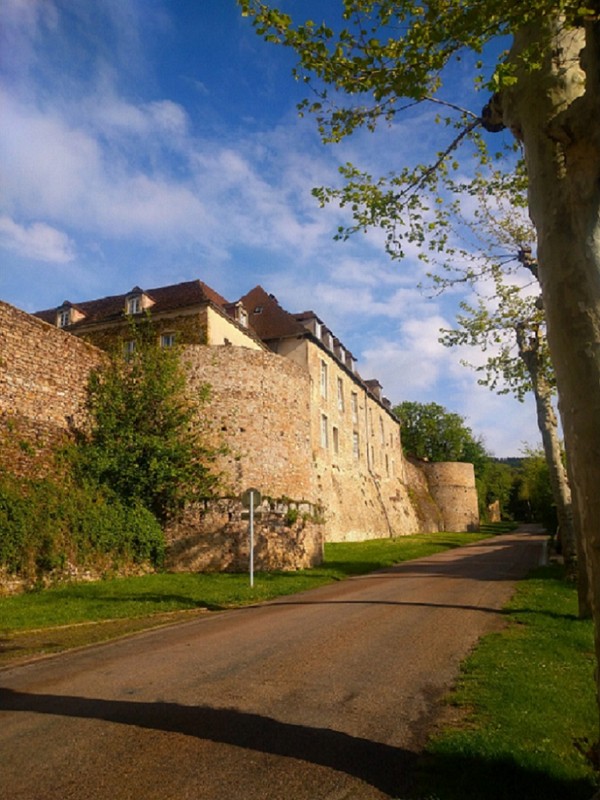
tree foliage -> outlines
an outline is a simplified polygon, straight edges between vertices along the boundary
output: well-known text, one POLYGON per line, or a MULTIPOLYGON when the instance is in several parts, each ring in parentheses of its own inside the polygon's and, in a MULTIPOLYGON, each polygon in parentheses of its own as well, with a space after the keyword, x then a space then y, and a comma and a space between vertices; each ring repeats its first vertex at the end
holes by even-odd
MULTIPOLYGON (((435 253, 448 246, 447 230, 433 216, 453 174, 459 168, 458 151, 470 142, 469 157, 477 156, 484 164, 497 155, 490 155, 481 133, 494 128, 488 99, 515 83, 514 66, 504 60, 506 37, 524 25, 538 23, 559 6, 571 25, 581 17, 581 3, 537 0, 522 5, 511 0, 484 0, 471 4, 458 0, 434 0, 425 4, 412 0, 343 0, 327 6, 327 22, 300 21, 260 0, 238 0, 244 15, 250 16, 257 33, 268 41, 293 49, 299 59, 293 76, 307 87, 307 97, 299 106, 300 112, 314 115, 323 142, 338 142, 363 127, 371 131, 420 110, 434 110, 443 130, 440 148, 422 163, 391 164, 385 175, 374 175, 349 161, 339 166, 342 186, 315 188, 314 193, 323 205, 333 202, 349 210, 354 222, 339 227, 336 238, 344 239, 354 233, 376 227, 385 231, 387 252, 394 258, 403 258, 407 242, 427 243, 435 253), (455 100, 455 93, 446 80, 448 70, 465 59, 472 65, 472 84, 468 93, 473 108, 455 100), (477 92, 484 98, 477 103, 477 92)), ((529 70, 539 69, 539 54, 534 46, 521 53, 521 60, 529 70)), ((514 140, 504 140, 501 151, 514 152, 514 140)))
POLYGON ((75 453, 79 474, 95 483, 108 487, 126 504, 143 504, 162 522, 178 512, 186 502, 212 496, 217 483, 217 477, 209 468, 217 452, 201 443, 197 404, 207 397, 195 397, 193 404, 185 395, 185 377, 176 348, 163 348, 158 345, 151 321, 147 319, 132 328, 131 335, 135 345, 133 352, 125 359, 121 351, 115 351, 107 365, 91 373, 88 390, 88 407, 92 421, 91 430, 81 433, 75 453))
POLYGON ((455 329, 442 331, 441 342, 447 346, 471 346, 484 354, 484 361, 473 367, 480 375, 479 383, 501 394, 510 392, 522 401, 527 393, 534 393, 537 420, 546 461, 547 484, 552 488, 552 512, 537 517, 551 534, 560 526, 563 548, 563 555, 568 575, 578 581, 581 615, 587 615, 587 584, 584 552, 577 544, 581 538, 572 511, 572 495, 561 453, 557 418, 553 404, 556 393, 556 380, 547 339, 546 318, 538 277, 538 265, 535 256, 536 234, 530 222, 519 213, 525 204, 526 175, 520 161, 514 172, 503 173, 489 169, 486 177, 480 169, 473 180, 454 187, 456 195, 448 210, 438 213, 447 219, 449 214, 462 219, 469 238, 469 248, 458 247, 449 252, 440 273, 432 275, 434 286, 440 291, 459 283, 469 285, 477 296, 476 303, 462 302, 455 329), (460 214, 460 201, 465 194, 479 202, 470 219, 460 214))
POLYGON ((525 512, 524 518, 541 523, 551 535, 557 531, 557 517, 556 506, 552 492, 549 468, 543 450, 527 448, 519 470, 516 485, 516 499, 525 512))
POLYGON ((511 501, 516 471, 507 464, 492 458, 488 458, 483 463, 476 477, 476 481, 479 503, 479 511, 481 519, 488 519, 490 508, 493 504, 498 504, 501 519, 514 516, 512 512, 511 501))
POLYGON ((164 554, 164 535, 156 518, 140 504, 127 506, 111 493, 88 483, 81 485, 63 465, 59 470, 60 480, 42 479, 23 480, 0 471, 0 567, 32 584, 53 573, 66 574, 76 568, 90 569, 103 573, 124 565, 139 564, 161 565, 164 554))
POLYGON ((487 457, 482 441, 474 436, 470 428, 466 426, 464 418, 458 414, 448 411, 442 406, 434 402, 424 403, 404 401, 393 409, 401 424, 401 434, 404 451, 410 455, 435 462, 448 461, 470 462, 479 467, 487 457))

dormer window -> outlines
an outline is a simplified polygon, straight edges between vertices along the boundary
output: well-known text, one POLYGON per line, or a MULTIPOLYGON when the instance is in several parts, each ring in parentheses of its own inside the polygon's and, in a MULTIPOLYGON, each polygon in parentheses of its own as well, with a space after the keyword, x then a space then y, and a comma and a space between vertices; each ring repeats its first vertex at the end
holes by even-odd
POLYGON ((133 315, 138 314, 142 311, 141 296, 139 295, 127 297, 127 302, 126 306, 127 314, 133 315))
POLYGON ((75 323, 79 322, 85 318, 85 314, 70 302, 66 299, 61 306, 56 311, 55 323, 58 328, 65 328, 75 323))
POLYGON ((155 304, 155 301, 138 286, 134 286, 125 298, 125 313, 128 315, 137 315, 150 308, 155 304))

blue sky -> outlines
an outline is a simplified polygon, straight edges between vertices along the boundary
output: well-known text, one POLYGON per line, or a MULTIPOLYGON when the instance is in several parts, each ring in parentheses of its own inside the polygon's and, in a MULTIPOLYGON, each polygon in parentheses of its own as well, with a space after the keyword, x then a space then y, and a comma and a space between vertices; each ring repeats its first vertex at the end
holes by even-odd
MULTIPOLYGON (((337 227, 349 218, 337 208, 320 209, 311 194, 312 186, 336 184, 338 166, 348 160, 381 174, 435 148, 434 111, 426 109, 375 134, 361 133, 336 146, 321 145, 311 119, 300 119, 295 108, 303 88, 292 79, 293 54, 261 42, 232 0, 3 0, 0 11, 2 25, 0 103, 3 122, 0 131, 0 298, 28 312, 127 291, 135 285, 147 288, 199 278, 233 301, 260 282, 288 311, 314 310, 355 355, 363 378, 378 377, 391 401, 435 401, 460 414, 495 456, 518 455, 524 444, 539 444, 533 403, 522 404, 478 386, 475 374, 460 364, 461 357, 476 361, 475 353, 444 349, 437 341, 439 327, 452 327, 460 292, 430 299, 416 287, 425 270, 410 247, 403 263, 392 263, 384 253, 381 236, 373 231, 342 244, 332 241, 337 227)), ((321 3, 298 0, 286 5, 312 18, 321 3)), ((471 77, 458 71, 454 80, 465 83, 471 77)))

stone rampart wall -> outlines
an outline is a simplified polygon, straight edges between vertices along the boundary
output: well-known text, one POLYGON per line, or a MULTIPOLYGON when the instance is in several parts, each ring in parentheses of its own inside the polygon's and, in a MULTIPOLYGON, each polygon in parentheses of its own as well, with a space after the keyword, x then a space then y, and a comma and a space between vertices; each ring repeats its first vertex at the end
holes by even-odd
POLYGON ((218 446, 225 443, 228 451, 217 465, 225 475, 227 493, 239 495, 248 488, 256 488, 264 495, 277 499, 287 497, 295 501, 315 503, 311 474, 309 376, 300 366, 269 352, 226 346, 218 347, 194 346, 186 348, 184 358, 191 397, 198 396, 206 383, 210 386, 210 398, 201 413, 211 444, 218 446))
MULTIPOLYGON (((190 345, 184 352, 190 398, 201 398, 205 384, 210 386, 209 400, 200 406, 199 421, 210 444, 227 446, 215 467, 224 474, 223 499, 211 509, 191 510, 182 521, 168 531, 171 567, 236 569, 247 557, 247 523, 242 519, 239 495, 248 488, 259 489, 267 503, 256 521, 257 569, 306 567, 319 562, 323 539, 337 541, 393 536, 422 531, 471 529, 477 525, 477 502, 471 464, 431 464, 416 466, 403 460, 395 422, 369 396, 359 393, 357 422, 352 419, 352 394, 357 387, 331 367, 329 396, 324 400, 307 367, 269 352, 231 346, 190 345), (323 414, 329 424, 327 446, 319 439, 323 414), (359 459, 355 457, 352 437, 355 430, 359 433, 359 459), (344 404, 338 402, 338 377, 343 377, 344 404), (299 518, 288 515, 289 509, 300 509, 299 518)), ((6 304, 0 303, 0 450, 3 464, 18 474, 39 475, 53 445, 85 420, 85 389, 89 372, 107 357, 100 349, 6 304)))
MULTIPOLYGON (((181 520, 167 527, 167 567, 175 571, 191 571, 210 572, 214 571, 243 572, 249 570, 250 556, 249 513, 237 499, 225 499, 188 508, 181 520)), ((281 503, 264 500, 254 511, 254 545, 253 558, 255 571, 302 569, 314 567, 323 562, 323 530, 315 516, 315 510, 309 504, 281 503)))
POLYGON ((471 463, 449 462, 440 463, 423 463, 422 466, 427 477, 431 496, 442 512, 444 531, 471 531, 478 530, 479 525, 478 501, 475 483, 474 468, 471 463))
POLYGON ((50 452, 67 435, 69 430, 84 423, 87 378, 90 370, 100 365, 106 357, 102 351, 40 320, 0 301, 0 450, 4 467, 19 475, 44 475, 50 467, 50 452))

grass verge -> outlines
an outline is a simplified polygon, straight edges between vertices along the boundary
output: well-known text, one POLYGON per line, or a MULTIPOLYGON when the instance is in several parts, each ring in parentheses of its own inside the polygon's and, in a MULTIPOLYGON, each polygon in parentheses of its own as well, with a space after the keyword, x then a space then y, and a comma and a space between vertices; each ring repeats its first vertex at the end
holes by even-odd
POLYGON ((594 666, 592 622, 577 619, 576 588, 562 580, 561 567, 549 566, 537 570, 521 583, 506 613, 510 622, 506 629, 483 639, 466 663, 450 702, 459 721, 433 738, 423 759, 418 796, 430 800, 516 800, 589 800, 596 787, 596 776, 583 754, 585 740, 597 740, 597 715, 593 674, 594 666))
POLYGON ((0 599, 0 665, 39 654, 59 652, 72 647, 98 642, 144 629, 185 619, 194 613, 219 610, 255 603, 306 590, 334 581, 365 573, 476 541, 492 533, 488 530, 482 533, 450 533, 424 534, 351 543, 326 543, 324 564, 318 568, 293 572, 257 573, 252 589, 246 574, 157 573, 138 577, 113 579, 87 583, 70 583, 43 590, 0 599))

